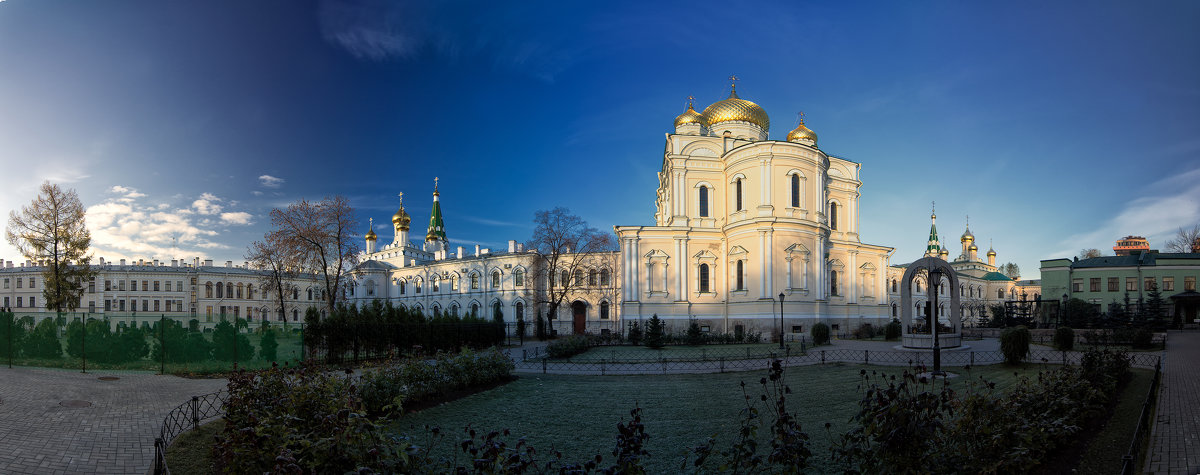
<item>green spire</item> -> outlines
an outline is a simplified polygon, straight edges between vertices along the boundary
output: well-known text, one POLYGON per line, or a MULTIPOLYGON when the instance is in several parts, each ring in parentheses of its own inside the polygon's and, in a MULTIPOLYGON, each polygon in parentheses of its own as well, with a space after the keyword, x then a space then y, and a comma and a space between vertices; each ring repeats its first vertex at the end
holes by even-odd
POLYGON ((444 229, 444 225, 442 213, 440 207, 439 198, 440 194, 437 186, 438 178, 435 177, 435 189, 433 193, 433 202, 430 221, 426 237, 426 241, 440 240, 444 242, 448 241, 444 229))
POLYGON ((928 239, 927 248, 925 255, 928 256, 937 256, 941 250, 941 247, 936 228, 936 214, 935 211, 931 213, 931 227, 930 234, 928 239))

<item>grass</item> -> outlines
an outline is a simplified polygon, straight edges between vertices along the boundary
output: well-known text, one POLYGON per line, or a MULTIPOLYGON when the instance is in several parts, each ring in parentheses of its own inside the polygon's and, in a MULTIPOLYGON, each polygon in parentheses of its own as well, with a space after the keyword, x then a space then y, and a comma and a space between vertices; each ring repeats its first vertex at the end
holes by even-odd
MULTIPOLYGON (((779 352, 778 344, 742 344, 687 346, 668 346, 661 349, 652 349, 642 346, 633 346, 629 345, 593 347, 584 353, 571 357, 568 361, 581 362, 597 362, 601 360, 627 362, 647 362, 662 359, 681 361, 698 361, 713 360, 723 357, 730 359, 766 358, 779 352)), ((799 345, 792 345, 792 351, 799 354, 799 345)))
POLYGON ((179 474, 186 475, 195 474, 200 475, 212 473, 211 464, 212 460, 211 453, 214 437, 222 432, 225 425, 223 419, 219 419, 203 425, 197 429, 180 434, 168 448, 166 456, 168 467, 172 474, 179 474))
MULTIPOLYGON (((740 424, 740 412, 745 403, 739 382, 746 381, 747 392, 755 402, 762 389, 757 380, 765 375, 765 371, 738 373, 690 375, 600 376, 530 375, 504 386, 400 418, 391 428, 424 444, 428 435, 425 426, 441 426, 445 437, 434 444, 436 455, 463 457, 453 448, 468 423, 480 431, 510 429, 510 443, 523 436, 537 449, 544 462, 551 448, 562 452, 566 461, 582 461, 599 453, 609 462, 615 442, 617 423, 628 418, 635 405, 643 409, 643 421, 650 436, 646 448, 651 454, 647 467, 651 473, 678 472, 685 453, 711 436, 717 438, 717 449, 727 449, 740 424)), ((813 446, 812 466, 816 471, 834 471, 828 452, 830 440, 823 426, 828 421, 835 436, 848 430, 850 418, 858 411, 860 369, 896 374, 902 368, 835 364, 788 368, 784 381, 793 389, 788 409, 797 412, 813 446)), ((952 387, 964 388, 967 381, 981 376, 996 383, 999 390, 1006 390, 1018 381, 1011 366, 974 367, 968 376, 961 368, 950 369, 963 375, 951 381, 952 387)), ((1028 375, 1035 374, 1042 366, 1030 365, 1014 371, 1028 375)))
POLYGON ((1081 460, 1077 468, 1077 473, 1120 473, 1122 468, 1121 457, 1127 453, 1131 438, 1138 422, 1142 406, 1152 381, 1153 371, 1141 369, 1132 369, 1130 380, 1121 393, 1111 418, 1090 442, 1082 454, 1081 460))

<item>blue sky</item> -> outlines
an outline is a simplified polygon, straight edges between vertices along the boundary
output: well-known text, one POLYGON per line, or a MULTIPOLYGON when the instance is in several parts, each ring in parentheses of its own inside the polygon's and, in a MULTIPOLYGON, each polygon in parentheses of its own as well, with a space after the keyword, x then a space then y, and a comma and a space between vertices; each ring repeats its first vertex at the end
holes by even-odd
MULTIPOLYGON (((44 179, 77 189, 88 210, 97 255, 114 258, 192 258, 241 261, 247 244, 268 229, 268 210, 299 199, 344 193, 358 210, 364 226, 373 216, 383 241, 391 240, 390 219, 401 191, 419 234, 427 222, 434 176, 441 177, 442 204, 452 245, 503 247, 507 239, 527 240, 534 211, 564 205, 598 227, 651 224, 664 135, 693 94, 701 107, 727 96, 729 74, 739 75, 739 95, 762 105, 772 117, 771 138, 786 136, 801 109, 826 152, 862 163, 862 241, 895 247, 894 264, 919 258, 928 230, 929 202, 938 201, 939 228, 955 256, 966 217, 984 250, 991 240, 1002 262, 1014 261, 1032 278, 1041 258, 1072 256, 1086 246, 1109 251, 1120 236, 1142 233, 1158 248, 1179 227, 1200 224, 1200 6, 1198 2, 399 2, 376 0, 179 2, 0 0, 0 161, 6 186, 0 188, 0 211, 28 204, 44 179)), ((4 242, 0 257, 16 259, 16 251, 4 242)))

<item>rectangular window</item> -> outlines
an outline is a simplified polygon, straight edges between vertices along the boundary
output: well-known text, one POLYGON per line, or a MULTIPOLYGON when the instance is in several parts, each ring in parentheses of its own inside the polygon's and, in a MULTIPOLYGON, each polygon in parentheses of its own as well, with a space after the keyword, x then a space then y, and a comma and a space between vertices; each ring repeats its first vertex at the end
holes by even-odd
POLYGON ((16 306, 17 308, 21 308, 23 303, 23 297, 18 297, 20 296, 16 297, 16 306))
POLYGON ((150 290, 149 281, 143 279, 142 284, 142 291, 148 291, 150 290))
POLYGON ((165 281, 165 291, 167 292, 171 292, 172 290, 172 285, 171 281, 165 281))
POLYGON ((1157 286, 1156 279, 1153 277, 1144 277, 1144 289, 1148 291, 1156 290, 1157 286))
MULTIPOLYGON (((30 277, 29 280, 29 288, 32 289, 36 287, 35 280, 35 278, 34 277, 30 277)), ((31 306, 33 306, 32 303, 31 306)))
POLYGON ((176 311, 178 312, 182 312, 184 311, 183 306, 183 301, 181 300, 176 300, 176 311))
POLYGON ((118 300, 118 311, 122 311, 122 312, 126 310, 126 301, 122 299, 118 300))
POLYGON ((96 305, 95 301, 89 301, 88 310, 89 313, 95 313, 96 311, 96 305))
POLYGON ((156 292, 160 291, 160 281, 156 281, 158 280, 154 281, 153 282, 153 290, 156 292))
POLYGON ((1163 277, 1163 291, 1174 291, 1174 277, 1163 277))
POLYGON ((5 278, 3 281, 3 287, 4 289, 8 289, 10 286, 10 280, 9 278, 5 278))
POLYGON ((1089 284, 1091 292, 1101 292, 1101 278, 1090 278, 1089 284))
POLYGON ((160 300, 154 300, 153 303, 153 309, 156 313, 160 311, 160 300))
POLYGON ((17 279, 16 277, 16 288, 20 289, 21 288, 23 287, 22 282, 22 278, 18 277, 17 279))
POLYGON ((112 301, 111 299, 108 299, 104 300, 104 310, 107 311, 111 311, 112 309, 112 301))
POLYGON ((7 308, 8 307, 10 306, 10 302, 9 297, 4 297, 3 300, 3 306, 7 308))
POLYGON ((1119 291, 1119 278, 1115 277, 1108 277, 1108 291, 1113 292, 1119 291))
MULTIPOLYGON (((177 290, 180 291, 184 291, 183 281, 177 281, 177 290)), ((193 279, 193 286, 195 282, 193 279)))
POLYGON ((29 305, 31 308, 35 308, 37 306, 36 303, 36 297, 32 297, 32 295, 29 300, 29 305))
POLYGON ((112 289, 111 280, 105 280, 105 284, 104 289, 106 291, 111 291, 112 289))
POLYGON ((1126 291, 1136 291, 1139 289, 1137 288, 1138 284, 1137 279, 1134 277, 1126 277, 1126 291))
POLYGON ((791 328, 791 333, 803 333, 803 326, 801 325, 793 325, 791 328))
POLYGON ((213 308, 212 306, 206 306, 206 312, 205 314, 206 318, 206 322, 212 322, 212 318, 213 308))
POLYGON ((88 287, 88 293, 95 293, 96 283, 95 279, 94 277, 90 279, 88 287))
POLYGON ((145 299, 143 300, 142 301, 142 311, 144 312, 149 311, 149 301, 145 299))
POLYGON ((1072 284, 1072 291, 1075 292, 1082 292, 1083 286, 1083 280, 1081 279, 1073 279, 1072 284))
POLYGON ((118 290, 121 291, 125 291, 126 289, 126 282, 125 280, 122 280, 118 281, 118 290))
POLYGON ((1196 276, 1184 276, 1184 291, 1196 291, 1196 276))
POLYGON ((699 197, 698 201, 699 205, 699 217, 709 217, 709 205, 708 190, 706 186, 702 186, 698 188, 699 197))

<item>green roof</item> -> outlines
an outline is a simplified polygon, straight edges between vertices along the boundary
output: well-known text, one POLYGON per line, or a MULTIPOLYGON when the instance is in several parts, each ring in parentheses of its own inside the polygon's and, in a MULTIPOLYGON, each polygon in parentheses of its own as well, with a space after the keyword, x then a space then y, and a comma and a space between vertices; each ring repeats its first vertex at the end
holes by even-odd
POLYGON ((1013 279, 999 272, 994 272, 994 271, 986 274, 982 277, 984 280, 995 281, 1012 281, 1013 279))

